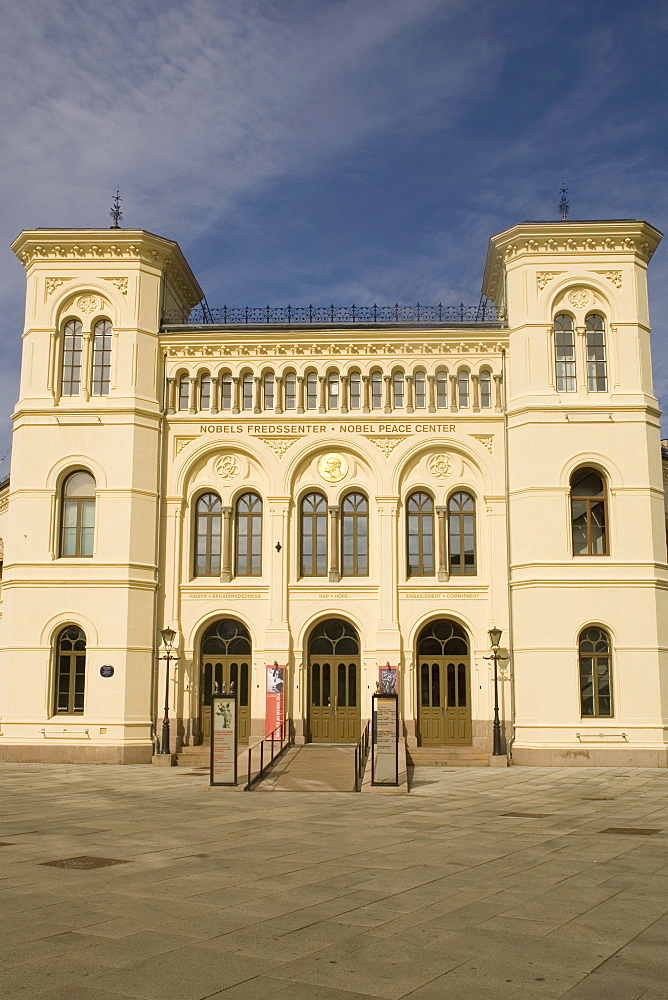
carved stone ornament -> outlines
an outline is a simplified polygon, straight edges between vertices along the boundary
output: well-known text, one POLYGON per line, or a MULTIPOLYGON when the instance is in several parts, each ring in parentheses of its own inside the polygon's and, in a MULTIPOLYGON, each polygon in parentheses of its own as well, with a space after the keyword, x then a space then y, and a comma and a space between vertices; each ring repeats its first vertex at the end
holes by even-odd
POLYGON ((573 289, 568 295, 568 301, 575 309, 582 310, 586 308, 590 305, 592 300, 589 292, 585 289, 579 288, 581 289, 573 289))
POLYGON ((46 294, 49 296, 67 281, 72 280, 71 278, 67 277, 62 278, 56 277, 47 277, 45 280, 46 294))
POLYGON ((196 439, 193 437, 177 437, 175 440, 175 450, 177 457, 183 449, 191 442, 196 439))
POLYGON ((98 308, 98 299, 92 295, 84 295, 79 298, 77 302, 77 306, 78 310, 86 315, 94 313, 98 308))
POLYGON ((328 453, 320 458, 318 462, 318 473, 324 481, 331 483, 337 483, 343 480, 348 473, 349 468, 347 460, 345 456, 339 453, 328 453))
POLYGON ((541 291, 558 275, 565 272, 553 272, 537 272, 536 277, 538 290, 541 291))
POLYGON ((367 438, 371 441, 382 451, 387 459, 390 455, 394 450, 406 437, 369 436, 367 438))
POLYGON ((613 284, 616 288, 621 289, 622 285, 622 270, 608 270, 606 271, 599 271, 594 273, 601 274, 613 284))
POLYGON ((239 464, 237 458, 231 455, 224 455, 217 460, 215 464, 215 470, 218 476, 224 480, 230 480, 236 477, 239 473, 239 464))
POLYGON ((444 480, 451 476, 453 471, 453 464, 451 459, 448 455, 442 454, 432 456, 428 463, 428 469, 432 476, 439 480, 444 480))
POLYGON ((114 285, 123 295, 127 295, 128 287, 128 277, 108 277, 104 279, 114 285))
POLYGON ((274 451, 281 459, 293 443, 298 439, 294 438, 262 437, 264 438, 259 438, 274 451))
POLYGON ((493 441, 493 435, 475 435, 470 435, 478 440, 492 455, 493 441))

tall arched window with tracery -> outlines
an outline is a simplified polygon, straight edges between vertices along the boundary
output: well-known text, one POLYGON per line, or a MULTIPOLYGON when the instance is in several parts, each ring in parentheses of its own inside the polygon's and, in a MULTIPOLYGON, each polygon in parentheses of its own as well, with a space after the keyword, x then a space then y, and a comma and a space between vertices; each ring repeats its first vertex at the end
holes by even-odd
POLYGON ((219 576, 221 568, 221 533, 222 507, 220 497, 212 492, 201 495, 198 499, 196 506, 195 545, 194 576, 219 576))
POLYGON ((448 505, 450 575, 476 575, 475 529, 475 502, 471 495, 462 491, 458 491, 449 498, 448 505))
POLYGON ((262 571, 261 561, 262 553, 262 500, 256 493, 245 493, 237 500, 235 514, 235 535, 236 539, 235 558, 235 572, 237 576, 260 576, 262 571))
POLYGON ((573 555, 582 556, 608 555, 607 530, 607 494, 606 485, 602 477, 596 470, 585 467, 575 471, 571 477, 570 490, 573 555))
POLYGON ((324 496, 318 493, 311 493, 304 497, 301 504, 300 521, 300 531, 301 539, 300 552, 301 576, 325 576, 327 572, 327 502, 324 496))
POLYGON ((75 471, 67 477, 63 484, 61 506, 61 526, 60 553, 61 557, 88 557, 93 556, 95 516, 95 498, 96 486, 94 478, 88 471, 75 471))
POLYGON ((82 357, 82 323, 78 320, 72 319, 65 324, 63 335, 63 351, 62 362, 61 395, 65 396, 78 395, 80 390, 82 357))
POLYGON ((57 668, 56 673, 55 714, 80 714, 84 712, 86 668, 86 635, 80 627, 68 624, 58 635, 56 647, 57 668))
POLYGON ((112 325, 108 320, 102 319, 95 324, 93 335, 93 362, 92 395, 108 395, 110 389, 111 371, 112 335, 112 325))
POLYGON ((566 314, 560 314, 555 317, 554 326, 554 335, 556 378, 556 388, 558 392, 576 392, 576 377, 574 327, 572 318, 566 314))
POLYGON ((605 630, 597 626, 589 626, 581 632, 579 639, 579 660, 581 711, 582 717, 609 717, 613 715, 610 638, 605 630))
POLYGON ((605 326, 603 317, 597 314, 592 314, 586 318, 585 331, 587 358, 587 371, 588 391, 593 392, 607 392, 607 366, 605 336, 605 326))
POLYGON ((369 555, 368 532, 369 527, 368 508, 368 501, 364 495, 357 492, 346 494, 343 500, 341 510, 342 531, 341 536, 342 560, 341 559, 342 575, 347 576, 368 576, 368 559, 369 555))
POLYGON ((408 498, 407 505, 407 573, 408 577, 419 576, 434 576, 434 502, 430 495, 422 491, 417 491, 408 498))

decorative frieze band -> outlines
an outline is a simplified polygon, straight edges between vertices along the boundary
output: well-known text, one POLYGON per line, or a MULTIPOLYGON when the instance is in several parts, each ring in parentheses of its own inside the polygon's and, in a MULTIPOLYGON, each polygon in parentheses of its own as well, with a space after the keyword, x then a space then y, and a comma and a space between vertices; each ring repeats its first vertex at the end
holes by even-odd
POLYGON ((234 343, 195 345, 185 343, 166 346, 164 352, 168 358, 199 358, 267 356, 279 358, 299 356, 306 357, 321 357, 338 356, 349 357, 418 355, 422 356, 469 355, 479 355, 500 354, 502 350, 507 348, 507 343, 496 341, 488 343, 474 342, 408 342, 373 344, 288 344, 284 343, 271 345, 264 341, 260 343, 234 343))

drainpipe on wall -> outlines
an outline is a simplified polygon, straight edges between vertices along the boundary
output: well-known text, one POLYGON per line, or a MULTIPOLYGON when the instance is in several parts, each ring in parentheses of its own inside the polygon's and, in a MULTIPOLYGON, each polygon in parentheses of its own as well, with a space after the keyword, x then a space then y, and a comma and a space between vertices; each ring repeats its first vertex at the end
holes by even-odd
POLYGON ((515 697, 513 651, 513 612, 511 578, 512 553, 511 544, 510 517, 509 463, 508 432, 506 365, 506 351, 502 348, 502 375, 504 438, 504 474, 507 563, 508 609, 508 650, 509 656, 508 663, 510 686, 511 718, 511 735, 507 742, 507 753, 508 763, 512 764, 512 749, 515 739, 515 697))
POLYGON ((156 530, 155 549, 155 560, 154 619, 154 644, 151 675, 151 737, 155 754, 159 749, 159 740, 157 732, 158 692, 157 693, 160 637, 158 614, 161 577, 161 533, 163 494, 162 485, 163 471, 164 429, 167 401, 166 353, 163 353, 163 381, 162 402, 158 434, 158 453, 156 530))

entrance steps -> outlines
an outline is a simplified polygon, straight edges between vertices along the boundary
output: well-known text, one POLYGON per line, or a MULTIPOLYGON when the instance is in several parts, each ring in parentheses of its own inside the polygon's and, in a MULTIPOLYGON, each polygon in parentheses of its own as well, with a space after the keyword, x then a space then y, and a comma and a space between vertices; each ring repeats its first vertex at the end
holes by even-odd
MULTIPOLYGON (((210 743, 192 746, 183 746, 177 752, 177 765, 183 767, 199 768, 210 767, 210 760, 211 754, 210 743)), ((246 757, 247 744, 239 744, 238 748, 239 760, 242 755, 246 757)))
POLYGON ((355 777, 355 745, 335 745, 310 743, 300 746, 290 746, 283 755, 254 787, 258 791, 350 792, 354 791, 355 777))
POLYGON ((474 746, 423 746, 419 747, 407 748, 407 762, 409 766, 434 766, 449 767, 456 766, 479 767, 486 767, 490 766, 489 754, 474 746))

